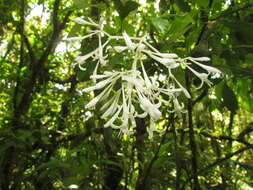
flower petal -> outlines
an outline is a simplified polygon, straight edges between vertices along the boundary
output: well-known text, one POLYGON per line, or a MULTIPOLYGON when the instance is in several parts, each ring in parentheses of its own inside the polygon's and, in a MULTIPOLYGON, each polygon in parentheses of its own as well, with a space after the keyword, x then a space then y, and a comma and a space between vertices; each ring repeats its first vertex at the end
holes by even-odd
POLYGON ((123 37, 128 48, 132 49, 133 51, 136 47, 134 43, 133 43, 131 39, 125 31, 123 33, 123 37))

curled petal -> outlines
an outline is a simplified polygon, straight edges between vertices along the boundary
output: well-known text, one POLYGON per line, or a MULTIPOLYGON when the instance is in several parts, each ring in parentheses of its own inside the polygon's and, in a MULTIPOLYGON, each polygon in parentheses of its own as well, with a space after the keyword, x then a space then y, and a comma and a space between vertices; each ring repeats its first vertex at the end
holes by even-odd
POLYGON ((93 51, 83 56, 78 56, 75 60, 76 62, 80 64, 87 60, 87 59, 91 57, 95 54, 97 50, 93 51))
POLYGON ((157 106, 153 104, 144 96, 139 93, 138 94, 138 95, 140 103, 141 108, 150 115, 151 118, 155 120, 158 120, 161 116, 162 115, 157 106))

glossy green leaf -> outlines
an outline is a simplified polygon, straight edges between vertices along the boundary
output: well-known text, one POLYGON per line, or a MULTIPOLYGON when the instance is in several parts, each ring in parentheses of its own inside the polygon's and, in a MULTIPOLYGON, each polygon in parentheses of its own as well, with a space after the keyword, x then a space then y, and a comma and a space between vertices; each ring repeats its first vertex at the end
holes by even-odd
POLYGON ((139 4, 136 2, 131 0, 127 1, 124 3, 121 2, 121 0, 114 0, 116 10, 117 10, 122 20, 124 20, 130 13, 131 12, 135 10, 139 7, 139 4))
POLYGON ((170 30, 171 26, 171 25, 167 19, 156 17, 157 18, 152 18, 150 19, 152 24, 158 32, 162 35, 164 35, 170 30))

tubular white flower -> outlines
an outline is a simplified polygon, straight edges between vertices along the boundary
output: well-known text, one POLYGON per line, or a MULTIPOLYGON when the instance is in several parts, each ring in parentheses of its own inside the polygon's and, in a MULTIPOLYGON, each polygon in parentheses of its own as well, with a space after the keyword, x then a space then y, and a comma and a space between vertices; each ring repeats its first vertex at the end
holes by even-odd
POLYGON ((178 100, 175 96, 173 99, 174 109, 174 111, 178 113, 181 112, 182 112, 183 108, 184 108, 184 104, 183 103, 180 105, 178 100))
MULTIPOLYGON (((202 64, 196 61, 201 61, 199 60, 196 58, 190 58, 188 59, 198 65, 204 69, 209 73, 207 74, 211 73, 215 73, 213 74, 220 73, 221 73, 221 71, 213 67, 206 65, 202 64)), ((206 58, 205 56, 204 58, 206 58)), ((202 61, 204 60, 200 60, 202 61)))
POLYGON ((123 34, 122 34, 126 44, 129 49, 133 50, 137 47, 136 46, 132 41, 131 39, 125 31, 124 30, 123 34))
POLYGON ((121 107, 116 108, 118 109, 116 113, 108 120, 104 126, 105 128, 113 125, 114 122, 118 117, 122 109, 122 105, 121 107))
MULTIPOLYGON (((156 55, 152 52, 151 51, 143 50, 143 52, 147 53, 151 58, 160 63, 161 63, 167 67, 171 68, 169 67, 175 68, 179 66, 179 65, 176 61, 176 60, 172 58, 162 57, 156 55)), ((159 55, 161 55, 160 53, 159 55)))
POLYGON ((127 46, 115 46, 113 47, 117 53, 121 53, 122 52, 128 48, 127 46))
POLYGON ((107 79, 102 81, 101 81, 95 85, 87 88, 83 89, 83 92, 88 92, 89 91, 96 90, 100 89, 104 87, 111 82, 111 79, 107 79))
POLYGON ((141 95, 138 91, 138 96, 140 103, 140 105, 143 110, 144 111, 148 113, 152 119, 156 121, 157 120, 161 117, 162 114, 161 113, 158 108, 159 108, 159 107, 153 104, 143 95, 141 95))
POLYGON ((191 95, 189 93, 180 83, 174 76, 173 74, 171 77, 177 84, 181 89, 183 93, 184 93, 187 98, 191 98, 191 95))
POLYGON ((210 58, 208 57, 196 57, 198 58, 193 57, 189 57, 190 60, 201 61, 210 61, 210 58))
MULTIPOLYGON (((141 118, 150 117, 150 126, 146 128, 150 139, 154 136, 154 131, 159 132, 155 123, 162 115, 160 108, 163 104, 173 105, 174 109, 170 112, 184 113, 184 104, 177 99, 183 93, 187 98, 191 98, 190 94, 176 78, 171 71, 176 68, 180 69, 180 65, 188 69, 201 80, 200 88, 205 83, 210 86, 213 84, 208 79, 209 75, 213 73, 222 73, 217 69, 199 62, 210 61, 209 57, 195 57, 180 58, 176 53, 162 53, 146 41, 148 37, 131 37, 124 31, 121 36, 113 36, 103 30, 103 23, 97 24, 89 18, 87 21, 77 17, 74 21, 80 24, 93 26, 86 36, 80 37, 70 37, 64 41, 73 41, 82 40, 94 35, 98 38, 98 47, 94 50, 82 56, 78 56, 75 60, 82 71, 86 69, 81 66, 87 59, 92 58, 96 63, 95 69, 90 77, 93 81, 94 85, 83 89, 83 93, 98 90, 103 91, 93 98, 84 108, 94 107, 99 102, 104 102, 100 109, 102 111, 101 118, 108 119, 103 127, 111 127, 114 129, 119 129, 120 133, 129 134, 133 134, 132 129, 136 126, 135 117, 141 118), (110 54, 114 55, 124 51, 132 56, 131 70, 125 70, 122 68, 117 71, 106 71, 99 75, 100 66, 106 66, 109 61, 107 58, 110 54), (160 64, 164 65, 168 70, 163 80, 159 75, 160 71, 158 68, 153 77, 149 76, 144 66, 143 61, 147 57, 160 64), (195 64, 204 69, 207 73, 199 73, 192 68, 190 64, 195 64), (142 111, 138 114, 136 107, 138 104, 142 111), (115 40, 117 45, 109 44, 110 40, 115 40), (102 37, 108 40, 103 42, 102 37)), ((157 64, 151 65, 156 66, 157 64)))
POLYGON ((71 20, 79 24, 85 25, 89 25, 99 27, 99 25, 91 21, 93 20, 89 19, 90 21, 89 22, 82 19, 83 18, 78 17, 71 20))
POLYGON ((204 81, 208 86, 211 86, 213 84, 208 78, 209 75, 206 73, 199 73, 193 69, 189 66, 186 67, 193 72, 201 81, 201 83, 199 87, 196 87, 196 89, 200 89, 203 85, 204 81))
POLYGON ((75 60, 78 64, 82 64, 84 62, 89 58, 96 54, 96 53, 98 49, 95 50, 83 56, 78 56, 75 60))
POLYGON ((149 136, 148 137, 150 140, 153 139, 153 132, 156 132, 161 133, 165 131, 167 129, 159 130, 157 129, 156 124, 151 118, 150 120, 150 125, 151 126, 147 127, 147 131, 149 136))
POLYGON ((110 90, 111 86, 110 84, 109 86, 102 91, 99 95, 95 97, 87 104, 85 106, 86 109, 89 108, 93 107, 103 98, 107 97, 110 93, 111 89, 110 90))
POLYGON ((162 53, 152 52, 152 54, 162 57, 167 58, 173 59, 178 58, 178 55, 174 53, 162 53))
POLYGON ((62 40, 65 41, 79 41, 85 39, 94 35, 98 33, 97 32, 93 32, 91 33, 81 37, 70 37, 62 40))
POLYGON ((108 111, 105 111, 103 115, 102 114, 101 118, 105 118, 114 114, 117 108, 117 104, 119 100, 120 92, 119 90, 114 97, 114 99, 111 105, 107 110, 108 111))
POLYGON ((150 81, 148 76, 146 72, 142 62, 141 63, 142 70, 144 77, 145 83, 148 88, 151 88, 152 86, 152 85, 151 81, 150 81))
POLYGON ((128 81, 127 82, 132 84, 137 87, 137 88, 142 89, 144 85, 144 82, 138 78, 137 77, 129 76, 122 76, 122 80, 124 81, 128 81))

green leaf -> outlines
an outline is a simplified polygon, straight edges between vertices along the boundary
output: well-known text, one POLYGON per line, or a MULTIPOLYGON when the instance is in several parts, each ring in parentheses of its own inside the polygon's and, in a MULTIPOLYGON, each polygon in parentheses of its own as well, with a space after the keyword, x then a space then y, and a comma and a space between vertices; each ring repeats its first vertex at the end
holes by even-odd
POLYGON ((222 94, 223 100, 225 105, 228 109, 229 110, 233 113, 237 113, 236 112, 238 108, 238 103, 237 98, 233 90, 226 84, 223 87, 222 94))
POLYGON ((87 8, 89 5, 86 0, 72 0, 74 1, 74 5, 76 8, 83 9, 87 8))
POLYGON ((128 1, 124 4, 119 0, 114 0, 115 7, 120 16, 121 20, 125 20, 123 19, 128 16, 130 13, 131 12, 135 10, 139 7, 139 4, 137 2, 129 0, 130 1, 128 1))
POLYGON ((79 9, 85 9, 89 7, 94 7, 104 10, 102 9, 106 9, 106 5, 104 3, 100 3, 92 4, 86 2, 88 1, 84 0, 74 0, 74 7, 75 7, 79 9))
POLYGON ((125 20, 124 20, 122 24, 122 30, 127 32, 128 35, 133 36, 135 34, 135 30, 134 27, 125 20))
POLYGON ((139 4, 134 1, 127 1, 122 12, 122 16, 123 20, 126 16, 128 16, 129 13, 135 10, 139 7, 139 4))
POLYGON ((194 21, 190 14, 184 14, 177 16, 175 20, 172 22, 172 26, 171 26, 169 31, 169 35, 175 36, 182 33, 189 24, 194 23, 194 21))
POLYGON ((155 28, 160 34, 164 35, 170 30, 171 26, 171 25, 168 21, 167 19, 162 19, 164 18, 155 17, 157 18, 152 18, 150 19, 152 24, 155 28))
POLYGON ((253 112, 253 104, 252 97, 249 95, 252 87, 250 89, 251 84, 251 80, 249 78, 245 77, 243 78, 239 78, 241 79, 236 82, 236 89, 238 96, 237 95, 239 104, 240 102, 241 107, 251 112, 253 112))
POLYGON ((207 7, 209 3, 209 1, 207 0, 194 0, 192 1, 198 5, 198 6, 203 7, 207 7))
POLYGON ((187 4, 189 3, 187 3, 182 0, 175 0, 176 7, 180 10, 178 11, 189 12, 190 10, 190 6, 187 4))
POLYGON ((73 37, 77 35, 77 34, 81 29, 81 25, 79 24, 75 24, 70 31, 68 35, 68 37, 73 37))
POLYGON ((240 43, 249 44, 251 45, 253 42, 253 34, 252 36, 253 30, 253 24, 248 22, 242 21, 235 21, 221 20, 221 23, 225 25, 226 27, 230 28, 232 33, 234 33, 235 36, 240 43))

